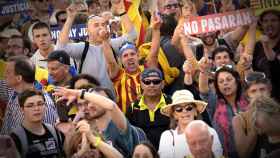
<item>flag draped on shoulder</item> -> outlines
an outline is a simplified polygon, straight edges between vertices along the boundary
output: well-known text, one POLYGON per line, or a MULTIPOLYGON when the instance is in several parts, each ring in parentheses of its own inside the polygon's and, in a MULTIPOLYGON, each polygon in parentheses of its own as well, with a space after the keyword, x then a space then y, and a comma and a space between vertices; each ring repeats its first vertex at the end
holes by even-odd
MULTIPOLYGON (((165 84, 169 85, 170 84, 179 76, 179 69, 176 67, 172 67, 170 66, 166 56, 161 47, 159 50, 158 61, 160 66, 162 70, 163 71, 165 84)), ((140 59, 145 59, 148 55, 150 52, 151 46, 151 42, 149 43, 145 43, 140 46, 138 50, 139 51, 140 59)))

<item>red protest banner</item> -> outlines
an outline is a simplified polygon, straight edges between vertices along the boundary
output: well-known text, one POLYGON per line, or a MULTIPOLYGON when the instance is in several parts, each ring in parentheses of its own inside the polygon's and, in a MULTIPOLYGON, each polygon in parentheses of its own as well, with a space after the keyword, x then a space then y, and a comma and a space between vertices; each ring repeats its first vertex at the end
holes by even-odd
POLYGON ((253 12, 249 9, 241 9, 243 10, 238 10, 233 12, 229 12, 216 14, 213 14, 205 16, 199 16, 190 18, 189 20, 184 22, 184 28, 185 34, 193 35, 195 34, 199 34, 216 31, 221 30, 228 29, 244 25, 248 25, 248 24, 252 23, 253 12))

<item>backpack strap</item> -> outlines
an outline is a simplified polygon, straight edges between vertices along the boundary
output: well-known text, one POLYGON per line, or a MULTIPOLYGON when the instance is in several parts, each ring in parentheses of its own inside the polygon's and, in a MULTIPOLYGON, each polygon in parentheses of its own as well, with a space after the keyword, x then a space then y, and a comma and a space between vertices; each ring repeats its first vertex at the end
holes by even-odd
POLYGON ((21 158, 25 158, 25 156, 28 150, 28 142, 26 133, 23 127, 22 126, 22 125, 19 126, 11 132, 13 133, 17 136, 20 141, 21 147, 21 154, 20 152, 21 158))
POLYGON ((172 142, 173 148, 175 146, 175 142, 174 133, 173 134, 172 130, 169 130, 172 136, 173 141, 172 142))
POLYGON ((44 123, 44 124, 47 129, 52 135, 54 138, 56 142, 58 142, 58 138, 57 133, 54 127, 53 126, 46 123, 44 123))
POLYGON ((117 54, 112 46, 110 44, 112 52, 115 60, 119 65, 120 63, 120 61, 117 54))
POLYGON ((58 151, 59 149, 58 153, 61 157, 62 150, 63 152, 62 148, 61 148, 63 144, 62 145, 61 139, 62 141, 61 135, 58 133, 57 132, 55 128, 51 125, 46 123, 44 123, 44 124, 47 129, 51 134, 54 138, 56 143, 57 143, 58 151))
POLYGON ((83 72, 82 71, 83 64, 85 59, 88 52, 89 46, 89 42, 87 41, 85 41, 85 45, 84 49, 82 53, 81 61, 80 62, 79 73, 83 72))
POLYGON ((77 60, 73 59, 75 69, 77 70, 78 67, 76 66, 78 66, 76 61, 77 60))

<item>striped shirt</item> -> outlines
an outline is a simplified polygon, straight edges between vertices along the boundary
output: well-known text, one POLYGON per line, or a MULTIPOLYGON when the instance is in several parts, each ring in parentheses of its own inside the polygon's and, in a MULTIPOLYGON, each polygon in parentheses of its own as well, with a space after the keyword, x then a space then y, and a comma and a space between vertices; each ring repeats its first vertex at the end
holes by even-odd
MULTIPOLYGON (((7 86, 5 81, 1 80, 0 81, 0 99, 1 99, 7 102, 7 105, 3 120, 3 125, 1 129, 0 134, 10 134, 11 130, 22 124, 23 119, 23 115, 20 109, 20 106, 18 100, 18 93, 7 86)), ((46 105, 46 109, 43 121, 44 123, 48 123, 54 125, 58 117, 57 111, 55 105, 53 101, 48 93, 44 93, 43 95, 44 95, 46 105)))
POLYGON ((117 76, 112 80, 114 85, 115 93, 116 91, 117 100, 117 104, 123 112, 124 113, 126 113, 126 109, 136 100, 141 96, 140 76, 142 71, 144 70, 144 66, 140 66, 136 73, 132 74, 127 73, 124 69, 121 69, 117 76))

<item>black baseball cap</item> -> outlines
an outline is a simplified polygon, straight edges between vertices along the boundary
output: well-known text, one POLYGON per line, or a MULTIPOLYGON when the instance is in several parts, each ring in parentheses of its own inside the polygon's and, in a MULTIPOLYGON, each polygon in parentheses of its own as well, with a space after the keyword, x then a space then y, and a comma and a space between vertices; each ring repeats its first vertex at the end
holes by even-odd
POLYGON ((48 55, 47 59, 41 60, 42 61, 55 61, 55 60, 61 63, 66 65, 70 65, 70 56, 63 50, 56 50, 52 52, 48 55))
POLYGON ((155 68, 148 68, 144 69, 144 70, 141 74, 141 79, 143 80, 148 77, 157 77, 161 79, 159 80, 163 80, 163 76, 161 71, 159 69, 155 68))

